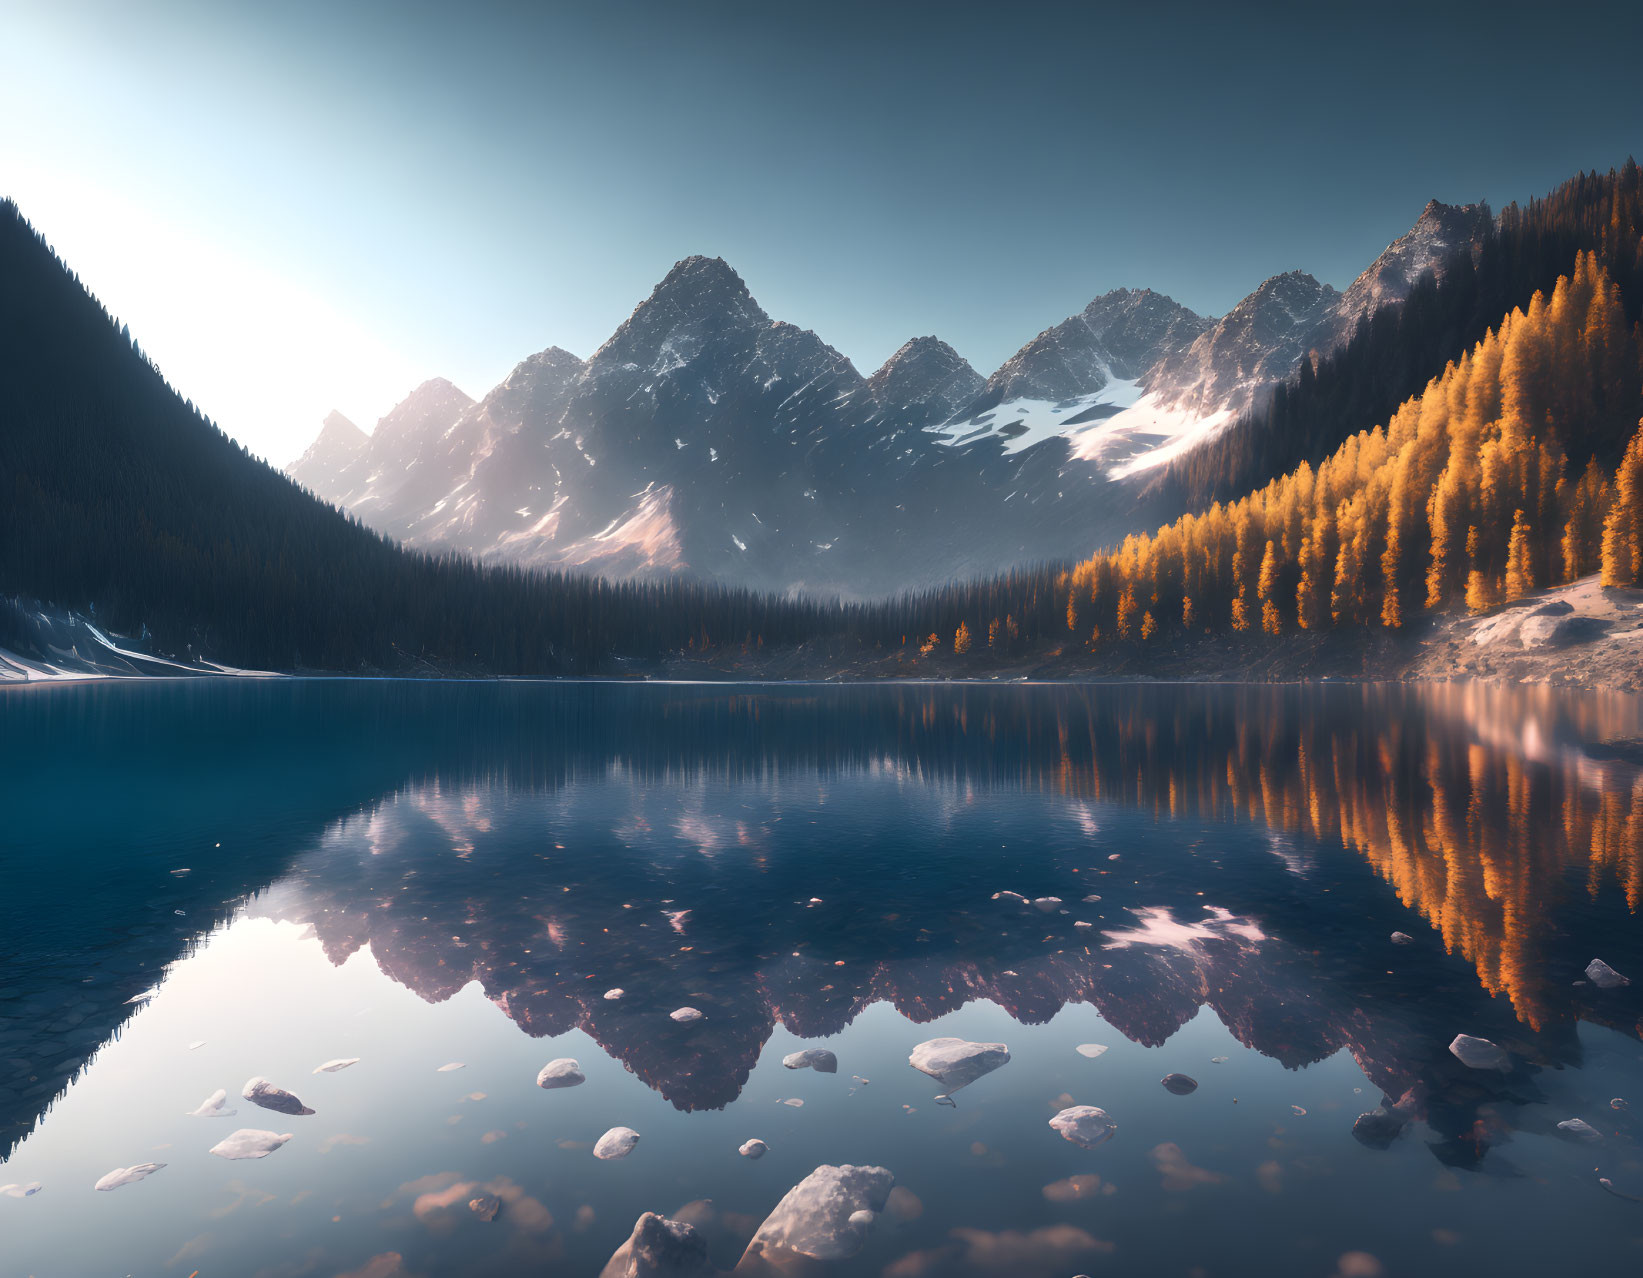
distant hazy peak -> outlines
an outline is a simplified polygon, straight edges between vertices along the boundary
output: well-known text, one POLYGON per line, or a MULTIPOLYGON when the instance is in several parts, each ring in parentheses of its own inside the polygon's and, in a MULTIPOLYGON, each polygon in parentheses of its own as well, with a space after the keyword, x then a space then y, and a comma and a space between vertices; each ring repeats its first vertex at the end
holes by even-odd
POLYGON ((315 441, 316 445, 323 441, 340 446, 363 446, 368 443, 369 436, 347 417, 337 410, 333 409, 322 419, 321 430, 315 441))
POLYGON ((397 408, 411 403, 426 404, 453 402, 470 404, 474 401, 445 377, 433 377, 416 386, 397 408))
POLYGON ((299 483, 322 496, 329 497, 335 477, 354 460, 366 453, 370 446, 370 438, 349 419, 333 409, 323 420, 319 433, 299 459, 287 468, 287 473, 299 483))

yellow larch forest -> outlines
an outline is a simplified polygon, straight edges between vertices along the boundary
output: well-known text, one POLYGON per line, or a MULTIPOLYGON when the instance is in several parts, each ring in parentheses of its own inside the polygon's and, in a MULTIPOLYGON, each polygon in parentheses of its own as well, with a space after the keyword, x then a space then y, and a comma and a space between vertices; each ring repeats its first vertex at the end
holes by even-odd
POLYGON ((1257 629, 1271 635, 1338 625, 1402 626, 1413 612, 1461 600, 1478 612, 1538 589, 1600 570, 1605 585, 1635 585, 1643 573, 1643 447, 1638 336, 1625 322, 1620 290, 1591 253, 1580 254, 1572 275, 1560 278, 1550 298, 1538 293, 1400 408, 1386 425, 1360 432, 1315 468, 1304 464, 1245 498, 1125 539, 1116 550, 1078 564, 1065 578, 1068 629, 1093 647, 1108 635, 1124 640, 1201 631, 1257 629))

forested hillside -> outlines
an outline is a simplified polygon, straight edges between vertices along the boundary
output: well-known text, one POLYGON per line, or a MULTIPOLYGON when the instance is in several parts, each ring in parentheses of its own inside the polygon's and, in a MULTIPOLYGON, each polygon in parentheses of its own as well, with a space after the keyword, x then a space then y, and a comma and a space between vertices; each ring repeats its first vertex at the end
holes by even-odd
POLYGON ((1616 284, 1591 253, 1581 253, 1572 276, 1559 279, 1549 298, 1539 292, 1395 413, 1388 423, 1352 437, 1315 470, 1308 463, 1239 501, 1126 540, 1116 552, 1081 563, 1070 576, 1068 623, 1073 634, 1149 640, 1172 631, 1317 629, 1333 625, 1401 626, 1409 613, 1462 599, 1475 612, 1601 569, 1606 584, 1633 585, 1643 565, 1643 433, 1640 429, 1639 350, 1616 284))
POLYGON ((1386 421, 1396 408, 1478 341, 1512 309, 1526 307, 1535 291, 1549 292, 1582 251, 1598 253, 1610 278, 1619 286, 1626 322, 1635 324, 1643 307, 1643 171, 1630 159, 1619 171, 1578 175, 1543 198, 1505 208, 1475 256, 1467 252, 1418 284, 1404 304, 1383 308, 1362 323, 1348 344, 1316 361, 1304 361, 1296 377, 1280 385, 1267 401, 1173 464, 1153 486, 1151 510, 1201 512, 1214 501, 1232 500, 1306 461, 1315 466, 1367 423, 1386 421))
POLYGON ((1052 568, 988 586, 966 586, 902 601, 910 615, 887 609, 884 624, 908 631, 921 646, 979 650, 998 642, 1039 648, 1054 641, 1099 653, 1107 644, 1161 644, 1176 636, 1246 630, 1270 635, 1342 627, 1400 627, 1422 610, 1457 604, 1479 613, 1541 588, 1600 572, 1604 585, 1643 585, 1643 399, 1638 326, 1628 322, 1621 289, 1594 253, 1584 252, 1547 295, 1538 292, 1380 425, 1352 436, 1315 468, 1307 462, 1238 501, 1182 518, 1152 534, 1140 534, 1058 576, 1052 568))
POLYGON ((835 627, 839 614, 828 604, 780 600, 678 580, 645 586, 499 568, 408 552, 316 499, 239 447, 171 388, 126 332, 79 283, 9 201, 0 212, 0 591, 94 614, 108 627, 134 634, 146 631, 157 652, 271 669, 388 670, 427 668, 507 674, 545 674, 597 669, 612 656, 652 657, 701 645, 793 642, 835 627))

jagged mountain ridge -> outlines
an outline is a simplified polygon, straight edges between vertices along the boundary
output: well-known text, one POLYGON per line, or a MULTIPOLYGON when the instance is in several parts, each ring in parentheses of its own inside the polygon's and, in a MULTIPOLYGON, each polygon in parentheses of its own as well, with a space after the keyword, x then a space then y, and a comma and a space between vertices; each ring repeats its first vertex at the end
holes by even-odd
POLYGON ((1291 271, 1268 279, 1186 347, 1168 354, 1148 373, 1148 389, 1163 400, 1203 412, 1246 406, 1258 389, 1287 375, 1329 321, 1343 294, 1303 271, 1291 271))
POLYGON ((588 361, 553 347, 527 359, 477 405, 445 383, 428 383, 386 417, 363 451, 351 454, 331 430, 291 470, 318 494, 406 542, 530 565, 587 568, 615 577, 685 572, 766 588, 880 593, 1082 552, 1133 527, 1139 484, 1121 483, 1199 443, 1315 351, 1345 340, 1362 316, 1405 297, 1416 278, 1491 225, 1487 207, 1433 204, 1344 294, 1297 270, 1268 279, 1223 318, 1208 319, 1149 289, 1116 289, 1030 341, 986 380, 938 337, 913 338, 867 378, 815 333, 770 317, 723 259, 694 256, 678 263, 588 361), (345 463, 327 476, 324 460, 336 455, 345 463))

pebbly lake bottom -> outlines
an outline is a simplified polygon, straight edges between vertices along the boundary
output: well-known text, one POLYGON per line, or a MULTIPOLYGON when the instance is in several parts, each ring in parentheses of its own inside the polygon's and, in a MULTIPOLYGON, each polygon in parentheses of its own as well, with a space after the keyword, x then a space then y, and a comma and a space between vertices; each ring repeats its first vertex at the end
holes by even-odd
POLYGON ((1369 1275, 1632 1273, 1643 1252, 1643 1168, 1632 1101, 1643 1104, 1639 985, 1597 984, 1588 962, 1642 973, 1643 785, 1615 744, 1639 735, 1634 700, 1516 689, 1210 688, 680 688, 304 685, 63 689, 5 701, 0 759, 21 796, 4 844, 0 939, 0 1186, 0 1273, 24 1275, 599 1275, 646 1211, 689 1224, 714 1270, 845 1275, 1369 1275), (748 1253, 748 1243, 789 1191, 821 1166, 882 1166, 896 1186, 838 1254, 748 1253), (1009 1061, 956 1091, 908 1065, 915 1045, 939 1037, 1008 1045, 1009 1061), (1075 1105, 1101 1106, 1117 1131, 1093 1149, 1065 1140, 1048 1120, 1075 1105), (241 1127, 291 1137, 261 1159, 226 1160, 207 1152, 241 1127), (270 1112, 239 1094, 254 1076, 294 1093, 312 1114, 270 1112), (1449 1048, 1463 1032, 1500 1046, 1502 1069, 1470 1069, 1449 1048), (640 1135, 626 1158, 594 1158, 594 1142, 617 1126, 640 1135), (835 1053, 837 1072, 784 1068, 783 1057, 811 1047, 835 1053), (544 1090, 538 1071, 573 1057, 586 1081, 544 1090), (92 1187, 114 1169, 164 1165, 105 1192, 92 1187), (232 1116, 192 1116, 220 1088, 232 1116))

